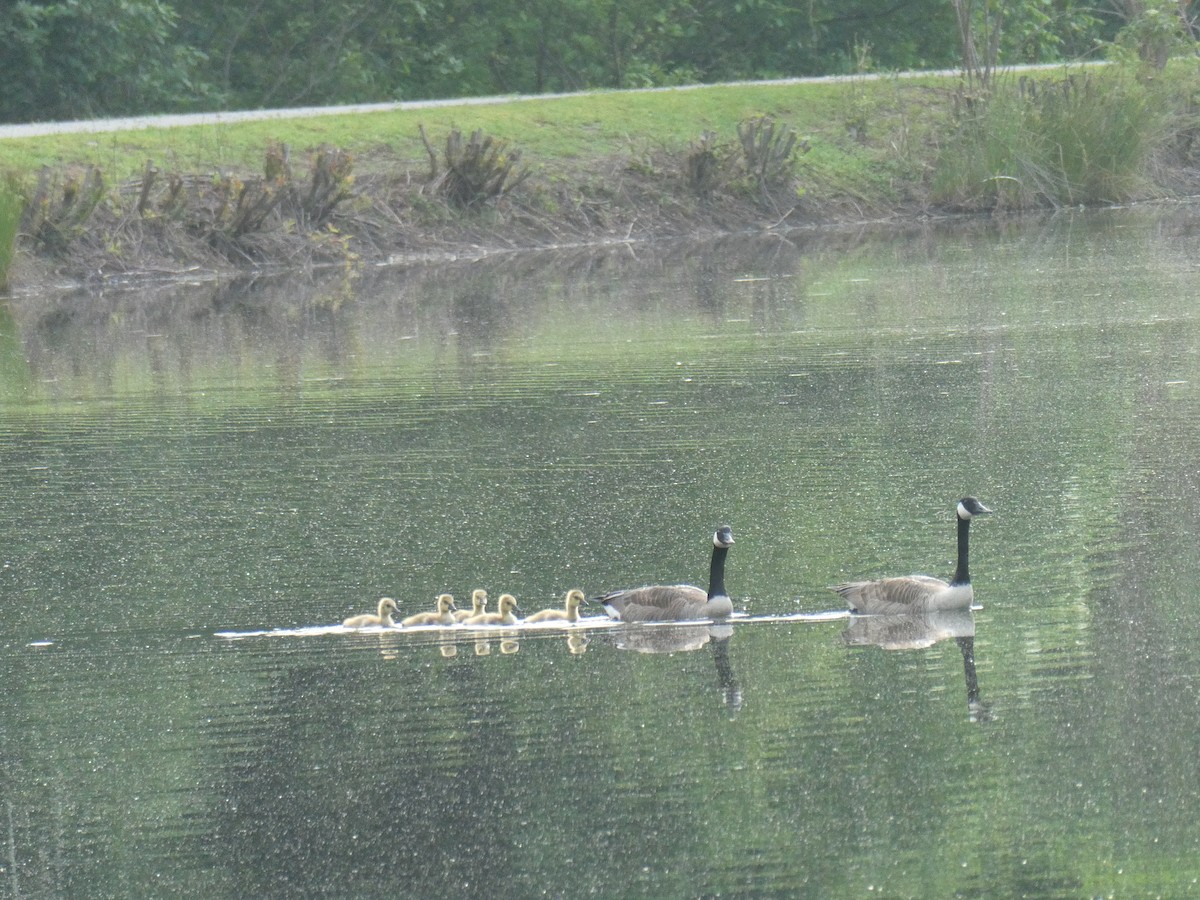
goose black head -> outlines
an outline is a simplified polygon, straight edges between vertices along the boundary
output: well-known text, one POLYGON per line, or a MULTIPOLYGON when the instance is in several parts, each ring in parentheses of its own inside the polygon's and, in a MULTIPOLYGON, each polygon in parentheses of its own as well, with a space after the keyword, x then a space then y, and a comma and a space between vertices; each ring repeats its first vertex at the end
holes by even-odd
POLYGON ((713 537, 713 543, 715 547, 722 548, 728 548, 734 544, 734 537, 730 526, 725 525, 720 527, 715 533, 713 537))
POLYGON ((957 509, 957 515, 959 519, 965 520, 969 521, 974 515, 985 515, 990 514, 994 511, 983 505, 976 497, 968 496, 963 498, 958 502, 957 509))

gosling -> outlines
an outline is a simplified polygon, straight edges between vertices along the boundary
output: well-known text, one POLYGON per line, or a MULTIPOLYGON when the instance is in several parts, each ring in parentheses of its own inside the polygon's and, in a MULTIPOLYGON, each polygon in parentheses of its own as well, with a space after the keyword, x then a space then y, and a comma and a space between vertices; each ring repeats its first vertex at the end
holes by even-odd
POLYGON ((486 610, 488 598, 486 590, 482 589, 475 589, 472 593, 472 610, 459 610, 454 613, 455 621, 461 622, 470 617, 483 614, 486 610))
POLYGON ((456 609, 453 596, 447 593, 438 595, 436 611, 422 612, 408 617, 401 621, 402 626, 425 625, 450 625, 455 623, 454 613, 456 609))
POLYGON ((584 593, 577 589, 571 589, 566 595, 564 609, 545 609, 531 615, 524 620, 527 623, 533 623, 553 621, 563 621, 573 623, 579 621, 579 605, 585 601, 584 593))
POLYGON ((469 617, 462 622, 466 625, 512 625, 517 624, 519 620, 516 614, 520 612, 515 597, 510 594, 502 594, 498 601, 498 612, 486 613, 469 617))
POLYGON ((372 626, 394 626, 393 614, 399 610, 395 599, 385 597, 379 601, 376 614, 366 614, 349 617, 342 622, 344 628, 356 628, 372 626))

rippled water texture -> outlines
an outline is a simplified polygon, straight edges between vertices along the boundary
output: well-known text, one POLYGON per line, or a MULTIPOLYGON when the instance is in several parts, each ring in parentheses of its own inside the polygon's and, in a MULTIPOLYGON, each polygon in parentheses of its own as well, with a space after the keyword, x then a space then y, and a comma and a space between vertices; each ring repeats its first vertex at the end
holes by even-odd
POLYGON ((0 311, 0 476, 6 537, 0 549, 0 777, 5 842, 0 878, 7 896, 911 896, 1180 896, 1200 890, 1200 720, 1197 715, 1200 322, 1196 211, 1182 207, 865 233, 632 246, 411 268, 15 299, 0 311), (714 528, 733 525, 727 580, 740 614, 729 626, 612 627, 594 607, 581 625, 487 633, 460 628, 343 630, 339 622, 392 595, 407 616, 449 590, 466 607, 473 587, 516 594, 524 613, 561 604, 564 592, 705 579, 714 528), (850 620, 826 586, 849 579, 953 570, 955 500, 974 493, 996 512, 971 528, 976 611, 922 619, 850 620))

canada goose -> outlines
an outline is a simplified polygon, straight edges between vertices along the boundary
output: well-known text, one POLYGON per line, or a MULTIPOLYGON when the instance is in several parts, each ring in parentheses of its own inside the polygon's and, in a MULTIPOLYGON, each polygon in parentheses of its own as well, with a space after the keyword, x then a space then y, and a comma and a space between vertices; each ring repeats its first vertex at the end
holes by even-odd
POLYGON ((553 621, 579 622, 579 605, 584 602, 584 595, 582 591, 577 589, 571 589, 566 595, 564 607, 560 609, 544 609, 525 618, 525 623, 533 623, 553 621))
POLYGON ((957 503, 957 565, 952 579, 949 583, 933 577, 921 575, 887 578, 879 580, 841 583, 830 588, 844 598, 853 612, 869 614, 889 614, 969 608, 974 597, 968 567, 969 524, 974 516, 993 512, 974 497, 964 497, 957 503))
POLYGON ((444 593, 438 596, 436 611, 423 612, 405 618, 401 624, 405 626, 434 624, 441 625, 454 624, 455 620, 453 613, 456 609, 452 595, 444 593))
POLYGON ((479 615, 485 612, 488 598, 486 590, 482 589, 475 589, 472 593, 472 610, 459 610, 454 613, 454 617, 457 622, 461 622, 470 617, 475 615, 479 615))
POLYGON ((485 613, 467 618, 463 623, 467 625, 513 625, 519 621, 515 613, 520 613, 514 596, 510 594, 502 594, 498 601, 498 612, 485 613))
POLYGON ((724 583, 724 566, 729 547, 735 542, 730 526, 722 526, 714 533, 708 591, 691 585, 659 585, 612 591, 597 598, 612 618, 627 622, 692 620, 697 619, 724 619, 732 613, 732 602, 726 591, 724 583))
POLYGON ((366 614, 349 617, 343 621, 343 627, 350 628, 355 628, 371 626, 394 626, 393 614, 399 610, 395 599, 385 597, 379 601, 376 614, 366 614))

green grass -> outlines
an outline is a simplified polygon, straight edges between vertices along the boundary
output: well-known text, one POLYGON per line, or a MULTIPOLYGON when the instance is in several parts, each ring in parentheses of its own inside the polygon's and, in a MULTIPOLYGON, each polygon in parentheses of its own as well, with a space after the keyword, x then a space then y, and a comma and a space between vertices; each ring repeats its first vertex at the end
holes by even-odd
POLYGON ((18 193, 2 180, 0 180, 0 290, 5 290, 8 284, 7 275, 9 266, 12 260, 22 209, 22 204, 18 193))
POLYGON ((1196 130, 1190 96, 1195 89, 1194 72, 1191 79, 1140 80, 1124 69, 1115 68, 1076 74, 1068 79, 1031 84, 1008 79, 998 84, 989 103, 960 120, 957 132, 941 153, 932 187, 933 201, 970 208, 1025 208, 1042 205, 1060 206, 1119 202, 1158 192, 1153 182, 1153 162, 1182 137, 1196 130))
MULTIPOLYGON (((1120 201, 1164 193, 1161 176, 1187 190, 1193 144, 1200 145, 1191 105, 1200 88, 1196 69, 1180 62, 1160 81, 1143 81, 1117 66, 1098 71, 1053 69, 1000 78, 990 98, 969 98, 960 79, 950 76, 851 78, 841 82, 730 85, 659 91, 627 91, 482 104, 0 140, 0 170, 27 195, 41 167, 96 166, 110 191, 99 217, 81 224, 80 235, 89 245, 58 248, 81 269, 137 268, 139 247, 152 247, 165 235, 175 242, 163 258, 208 264, 177 238, 212 227, 207 218, 217 171, 239 179, 261 174, 268 146, 286 143, 298 178, 304 179, 312 150, 327 144, 350 152, 359 196, 338 230, 351 254, 370 253, 379 244, 360 242, 354 228, 364 210, 385 210, 374 220, 395 223, 382 240, 485 243, 495 235, 507 246, 534 245, 566 235, 572 240, 669 233, 862 218, 935 208, 981 210, 1120 201), (469 214, 449 208, 425 186, 430 166, 420 127, 440 151, 450 130, 481 131, 519 151, 533 175, 518 188, 516 220, 492 206, 469 214), (797 134, 803 151, 795 156, 795 183, 769 198, 754 196, 731 175, 719 197, 697 196, 684 177, 689 150, 705 132, 736 148, 738 123, 764 115, 797 134), (147 214, 130 207, 137 190, 118 188, 141 174, 149 160, 166 175, 198 176, 186 215, 152 203, 147 214), (187 226, 167 234, 161 226, 173 215, 187 226)), ((255 258, 269 264, 272 253, 301 254, 306 248, 278 240, 292 233, 278 216, 266 228, 275 244, 255 258)), ((326 239, 319 252, 338 254, 326 239)))
MULTIPOLYGON (((102 166, 112 181, 136 176, 147 159, 179 170, 200 172, 222 167, 258 171, 267 142, 280 141, 301 153, 327 143, 349 150, 365 161, 387 156, 423 169, 427 158, 417 130, 421 124, 436 143, 453 127, 465 132, 479 129, 517 145, 531 164, 587 165, 591 160, 624 155, 649 148, 681 149, 707 129, 733 140, 738 122, 752 115, 770 114, 812 141, 840 143, 846 138, 848 109, 845 97, 851 86, 840 84, 718 86, 666 92, 608 92, 589 96, 525 100, 502 104, 391 111, 94 134, 35 137, 0 141, 0 169, 28 173, 46 164, 92 164, 102 166)), ((898 97, 928 91, 926 78, 900 82, 856 82, 854 88, 882 119, 898 97)), ((887 144, 845 147, 851 157, 893 152, 887 144)))

